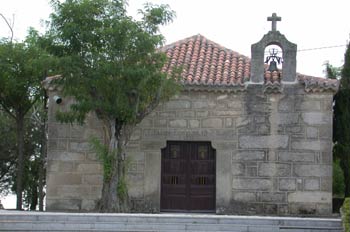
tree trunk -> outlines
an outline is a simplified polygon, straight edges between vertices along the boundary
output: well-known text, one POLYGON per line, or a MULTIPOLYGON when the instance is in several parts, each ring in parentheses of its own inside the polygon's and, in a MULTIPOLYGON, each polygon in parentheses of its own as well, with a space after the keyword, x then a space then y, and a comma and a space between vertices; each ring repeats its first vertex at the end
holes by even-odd
POLYGON ((31 185, 31 193, 30 206, 30 210, 36 210, 36 209, 38 202, 38 191, 37 187, 38 187, 36 183, 34 183, 32 187, 31 185))
MULTIPOLYGON (((44 158, 42 157, 41 156, 39 162, 38 179, 38 189, 39 207, 39 211, 43 211, 44 193, 43 189, 44 187, 45 170, 44 163, 44 158)), ((41 155, 43 155, 42 153, 41 155)))
MULTIPOLYGON (((43 112, 40 123, 41 127, 41 146, 39 162, 38 181, 38 189, 39 207, 39 211, 43 211, 44 209, 44 196, 45 198, 44 188, 46 176, 46 167, 47 147, 47 121, 46 121, 48 114, 48 105, 47 107, 48 100, 48 96, 46 91, 44 91, 43 108, 43 112)), ((47 76, 46 73, 45 76, 47 76)))
POLYGON ((41 127, 42 125, 42 129, 41 148, 39 161, 38 180, 38 189, 39 207, 39 211, 43 211, 44 194, 43 190, 44 186, 45 174, 45 161, 47 149, 47 144, 46 139, 47 141, 46 132, 47 132, 46 127, 46 121, 44 117, 41 127))
POLYGON ((22 197, 23 185, 24 165, 24 116, 21 112, 19 113, 18 113, 16 118, 17 134, 17 150, 18 148, 17 167, 16 186, 17 202, 16 209, 18 210, 22 210, 22 197))
POLYGON ((123 125, 118 123, 114 120, 110 120, 109 123, 110 133, 108 153, 112 158, 108 161, 102 161, 105 162, 110 162, 110 174, 104 177, 102 192, 102 198, 100 204, 100 212, 129 212, 129 201, 125 181, 126 176, 125 169, 125 161, 124 159, 126 138, 124 134, 122 129, 123 125))

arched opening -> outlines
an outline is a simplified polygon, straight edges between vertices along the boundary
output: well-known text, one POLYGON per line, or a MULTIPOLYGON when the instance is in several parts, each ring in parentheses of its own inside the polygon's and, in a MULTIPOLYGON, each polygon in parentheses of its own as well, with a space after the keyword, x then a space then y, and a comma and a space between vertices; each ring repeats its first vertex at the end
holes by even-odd
POLYGON ((282 78, 283 60, 283 50, 279 45, 275 44, 271 44, 267 46, 266 45, 264 52, 264 64, 265 62, 264 71, 264 81, 265 83, 270 82, 274 83, 275 82, 280 82, 282 78))

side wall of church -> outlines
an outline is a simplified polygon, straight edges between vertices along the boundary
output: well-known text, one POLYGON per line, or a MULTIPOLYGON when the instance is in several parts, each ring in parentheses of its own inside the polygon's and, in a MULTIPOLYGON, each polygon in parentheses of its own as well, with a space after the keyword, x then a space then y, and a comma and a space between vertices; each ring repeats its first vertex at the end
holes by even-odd
MULTIPOLYGON (((231 93, 186 91, 160 106, 142 121, 135 130, 128 147, 127 155, 131 160, 128 170, 128 184, 133 210, 140 212, 159 212, 160 208, 161 148, 165 147, 167 141, 210 141, 216 152, 216 212, 223 214, 314 215, 326 215, 331 213, 332 203, 332 93, 306 93, 301 85, 284 85, 283 93, 273 94, 263 94, 261 85, 250 85, 245 92, 231 93)), ((60 105, 51 102, 49 112, 49 137, 47 179, 47 210, 92 211, 101 194, 102 168, 89 146, 89 138, 93 136, 102 137, 101 124, 90 114, 84 126, 62 124, 55 121, 54 112, 65 109, 69 104, 69 100, 64 99, 60 105)), ((50 92, 50 100, 56 93, 50 92)))
POLYGON ((94 211, 97 200, 100 198, 103 178, 102 171, 102 166, 90 146, 89 140, 93 137, 102 138, 103 134, 102 126, 99 122, 92 114, 88 116, 85 125, 71 124, 61 123, 57 121, 55 116, 57 111, 63 111, 67 110, 72 102, 70 98, 63 98, 62 103, 56 104, 53 97, 60 94, 52 90, 49 94, 48 129, 48 143, 46 181, 47 186, 46 193, 46 209, 49 211, 94 211))

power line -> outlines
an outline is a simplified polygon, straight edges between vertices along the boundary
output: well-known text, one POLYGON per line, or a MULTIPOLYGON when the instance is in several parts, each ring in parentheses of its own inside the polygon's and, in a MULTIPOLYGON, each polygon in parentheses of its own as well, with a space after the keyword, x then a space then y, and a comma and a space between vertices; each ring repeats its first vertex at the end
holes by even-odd
POLYGON ((344 47, 348 45, 335 45, 333 46, 329 46, 321 47, 313 48, 303 49, 297 50, 298 52, 305 51, 317 50, 326 49, 341 47, 344 47))
MULTIPOLYGON (((348 46, 346 44, 344 45, 340 45, 326 46, 322 47, 312 48, 301 49, 297 50, 297 52, 310 51, 317 50, 328 49, 342 47, 348 46)), ((271 54, 268 52, 263 53, 266 55, 267 55, 271 54)))

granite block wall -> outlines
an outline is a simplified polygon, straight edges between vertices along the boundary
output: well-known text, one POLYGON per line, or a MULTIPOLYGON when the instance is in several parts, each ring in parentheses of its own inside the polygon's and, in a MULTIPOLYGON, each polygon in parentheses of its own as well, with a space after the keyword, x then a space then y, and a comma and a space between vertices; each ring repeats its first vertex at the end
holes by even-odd
MULTIPOLYGON (((159 212, 160 208, 161 149, 165 147, 167 141, 210 141, 216 152, 216 212, 222 214, 295 215, 327 215, 331 213, 332 181, 332 93, 306 93, 301 85, 297 84, 285 85, 282 93, 263 93, 261 85, 248 85, 246 90, 242 92, 186 91, 159 106, 137 126, 129 143, 127 155, 132 160, 128 172, 129 193, 131 197, 133 210, 137 212, 159 212)), ((90 147, 88 141, 91 136, 103 137, 101 125, 91 113, 84 126, 61 124, 56 121, 54 115, 57 110, 65 110, 71 100, 64 99, 60 106, 51 102, 49 113, 49 137, 47 179, 47 210, 93 211, 101 193, 102 175, 102 167, 90 147)), ((56 93, 50 91, 50 100, 56 93)))

